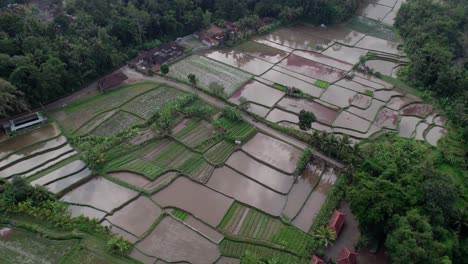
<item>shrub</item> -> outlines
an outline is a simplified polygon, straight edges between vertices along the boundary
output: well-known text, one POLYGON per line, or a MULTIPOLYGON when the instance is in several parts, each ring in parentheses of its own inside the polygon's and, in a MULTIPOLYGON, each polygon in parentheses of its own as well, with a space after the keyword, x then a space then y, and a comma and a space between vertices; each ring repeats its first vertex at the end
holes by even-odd
POLYGON ((298 161, 296 166, 295 175, 300 175, 305 169, 310 160, 311 160, 313 152, 311 148, 307 147, 309 148, 306 148, 301 157, 298 161))
POLYGON ((365 94, 368 96, 373 97, 374 96, 374 92, 370 90, 365 90, 365 94))
POLYGON ((126 256, 131 246, 131 244, 123 238, 119 236, 111 235, 108 241, 107 242, 107 249, 112 253, 121 255, 126 256))
POLYGON ((232 121, 238 121, 242 120, 242 114, 239 110, 235 108, 230 106, 225 106, 222 113, 222 116, 232 121))

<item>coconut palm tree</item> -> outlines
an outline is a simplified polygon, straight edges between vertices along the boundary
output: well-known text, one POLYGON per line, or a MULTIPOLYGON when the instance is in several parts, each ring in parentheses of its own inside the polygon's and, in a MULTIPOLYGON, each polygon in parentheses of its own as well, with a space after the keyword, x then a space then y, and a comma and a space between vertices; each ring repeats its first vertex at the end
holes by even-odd
POLYGON ((320 246, 327 247, 331 245, 332 245, 332 241, 336 240, 336 236, 335 232, 326 226, 323 226, 319 228, 318 229, 313 235, 316 240, 318 245, 320 246))

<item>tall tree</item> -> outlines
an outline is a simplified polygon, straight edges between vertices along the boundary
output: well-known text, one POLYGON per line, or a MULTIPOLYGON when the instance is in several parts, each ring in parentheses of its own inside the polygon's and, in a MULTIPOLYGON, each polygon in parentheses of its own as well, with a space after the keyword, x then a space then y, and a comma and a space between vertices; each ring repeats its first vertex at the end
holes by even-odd
POLYGON ((24 111, 27 107, 27 105, 23 98, 24 95, 19 91, 10 83, 4 79, 0 78, 0 117, 5 117, 9 114, 19 111, 24 111))

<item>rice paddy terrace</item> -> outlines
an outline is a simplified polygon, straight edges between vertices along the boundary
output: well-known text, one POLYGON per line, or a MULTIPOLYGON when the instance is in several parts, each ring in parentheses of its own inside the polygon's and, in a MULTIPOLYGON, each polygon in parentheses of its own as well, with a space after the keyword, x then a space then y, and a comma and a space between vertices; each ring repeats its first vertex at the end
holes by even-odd
MULTIPOLYGON (((302 174, 295 175, 296 166, 304 150, 241 120, 233 121, 221 115, 221 111, 185 91, 164 84, 148 81, 124 86, 92 98, 77 102, 52 113, 53 122, 0 143, 0 178, 8 179, 16 175, 24 177, 32 184, 41 185, 59 196, 73 216, 83 215, 96 220, 133 244, 130 256, 144 263, 240 263, 240 257, 248 250, 262 257, 272 257, 297 263, 309 263, 309 247, 313 238, 310 233, 315 219, 323 213, 322 206, 343 169, 341 164, 314 156, 302 174), (97 164, 85 164, 91 148, 97 151, 97 164)), ((398 48, 396 37, 389 28, 402 1, 392 0, 372 3, 362 8, 357 16, 346 25, 322 28, 304 24, 280 29, 229 49, 211 50, 192 55, 170 66, 170 77, 184 81, 189 73, 196 73, 200 88, 210 89, 212 83, 223 84, 227 101, 239 105, 244 97, 250 104, 250 111, 269 122, 296 128, 300 110, 312 111, 318 118, 311 129, 349 136, 356 142, 386 131, 393 131, 403 137, 414 138, 435 145, 445 131, 445 118, 437 114, 432 107, 400 87, 376 77, 355 71, 353 66, 364 56, 371 58, 365 64, 384 75, 392 76, 405 61, 405 56, 398 48), (289 96, 285 87, 299 88, 305 96, 289 96), (344 78, 351 72, 355 75, 352 79, 344 78)), ((120 260, 106 260, 79 247, 77 241, 71 240, 58 244, 53 240, 29 235, 20 230, 0 229, 0 260, 31 262, 57 262, 65 259, 79 263, 119 263, 120 260), (24 245, 29 238, 38 248, 24 245), (23 247, 28 248, 27 254, 20 253, 23 247)))

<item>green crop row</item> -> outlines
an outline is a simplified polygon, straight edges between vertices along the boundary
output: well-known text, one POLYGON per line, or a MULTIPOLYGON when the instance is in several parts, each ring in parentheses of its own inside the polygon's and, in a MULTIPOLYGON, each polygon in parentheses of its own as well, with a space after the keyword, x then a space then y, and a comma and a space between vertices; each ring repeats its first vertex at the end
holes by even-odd
POLYGON ((256 133, 256 131, 255 127, 247 123, 243 122, 237 122, 232 128, 227 131, 226 137, 231 140, 235 141, 236 140, 245 141, 249 139, 256 133))
POLYGON ((276 83, 275 82, 272 86, 272 87, 281 91, 286 92, 288 88, 286 86, 276 83))
POLYGON ((173 209, 172 212, 173 215, 178 218, 182 220, 186 220, 188 218, 188 214, 185 212, 177 209, 173 209))
POLYGON ((226 160, 234 151, 236 147, 235 145, 229 142, 225 141, 221 141, 213 147, 208 150, 205 154, 205 156, 207 160, 216 165, 223 164, 226 160))
POLYGON ((329 87, 330 84, 328 82, 320 80, 317 80, 315 83, 315 84, 317 87, 325 89, 329 87))
POLYGON ((309 235, 292 226, 284 226, 275 233, 272 237, 271 241, 276 244, 282 245, 302 255, 308 255, 309 249, 313 242, 313 238, 309 235))

